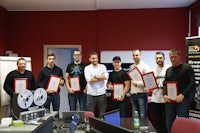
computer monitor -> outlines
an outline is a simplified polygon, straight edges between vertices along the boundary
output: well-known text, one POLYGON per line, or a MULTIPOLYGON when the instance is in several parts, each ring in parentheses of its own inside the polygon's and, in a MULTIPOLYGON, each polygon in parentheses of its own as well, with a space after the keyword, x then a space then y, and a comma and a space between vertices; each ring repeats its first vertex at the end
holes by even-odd
POLYGON ((90 133, 113 133, 111 132, 115 133, 113 132, 124 133, 133 133, 133 130, 128 129, 123 127, 112 124, 98 118, 94 117, 89 117, 90 131, 90 133))
POLYGON ((104 121, 108 122, 115 125, 120 126, 121 124, 120 117, 120 113, 119 109, 115 109, 117 110, 114 110, 104 113, 103 116, 104 121))
POLYGON ((53 133, 53 122, 54 118, 52 116, 50 117, 45 121, 44 120, 43 124, 41 124, 33 131, 30 133, 46 133, 44 132, 49 133, 53 133))

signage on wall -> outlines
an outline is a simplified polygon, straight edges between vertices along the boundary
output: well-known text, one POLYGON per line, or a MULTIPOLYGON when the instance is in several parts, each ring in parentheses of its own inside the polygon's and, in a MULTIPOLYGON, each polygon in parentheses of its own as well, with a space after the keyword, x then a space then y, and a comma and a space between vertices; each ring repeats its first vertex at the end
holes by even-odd
POLYGON ((190 64, 194 71, 195 78, 196 90, 195 94, 193 95, 194 99, 192 100, 194 100, 191 105, 190 116, 192 118, 196 119, 200 119, 200 38, 199 36, 197 37, 187 37, 186 40, 187 57, 187 63, 190 64))

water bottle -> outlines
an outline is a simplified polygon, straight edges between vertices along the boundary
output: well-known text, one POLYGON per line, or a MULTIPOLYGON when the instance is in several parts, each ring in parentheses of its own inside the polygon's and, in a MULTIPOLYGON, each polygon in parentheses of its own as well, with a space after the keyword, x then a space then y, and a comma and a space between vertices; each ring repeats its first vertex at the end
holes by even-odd
POLYGON ((138 129, 140 124, 139 121, 139 116, 138 111, 134 111, 133 118, 133 123, 135 130, 137 127, 138 129))

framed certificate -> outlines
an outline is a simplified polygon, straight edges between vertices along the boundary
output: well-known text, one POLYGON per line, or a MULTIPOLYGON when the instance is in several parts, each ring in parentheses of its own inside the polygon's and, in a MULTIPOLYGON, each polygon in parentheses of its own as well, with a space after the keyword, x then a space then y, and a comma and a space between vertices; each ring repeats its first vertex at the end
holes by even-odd
POLYGON ((47 86, 47 90, 53 90, 54 92, 58 92, 60 80, 61 80, 61 77, 53 75, 51 75, 49 81, 48 85, 47 86))
POLYGON ((113 98, 114 100, 122 96, 123 92, 124 84, 122 83, 113 83, 113 98))
POLYGON ((24 90, 28 89, 28 79, 26 78, 14 78, 14 91, 15 93, 19 93, 24 90))
POLYGON ((73 91, 77 92, 81 91, 80 84, 80 77, 78 76, 71 76, 69 77, 70 87, 71 87, 73 91))
POLYGON ((156 80, 156 79, 153 72, 148 72, 150 73, 146 73, 142 75, 143 80, 144 84, 144 85, 146 88, 146 89, 151 91, 157 88, 158 88, 158 86, 156 80))
POLYGON ((135 80, 137 83, 137 81, 141 81, 142 79, 142 75, 138 68, 136 67, 134 68, 130 71, 128 72, 128 76, 129 76, 131 80, 135 80))
POLYGON ((166 93, 168 96, 171 102, 177 102, 175 101, 178 95, 178 82, 174 81, 167 81, 166 84, 166 93))

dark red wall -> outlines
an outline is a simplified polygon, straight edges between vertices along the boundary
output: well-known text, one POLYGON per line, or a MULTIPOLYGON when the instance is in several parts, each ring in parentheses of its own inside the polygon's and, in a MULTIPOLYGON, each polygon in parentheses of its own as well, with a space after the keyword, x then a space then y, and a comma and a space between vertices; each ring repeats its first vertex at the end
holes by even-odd
MULTIPOLYGON (((102 50, 130 50, 137 48, 144 50, 154 50, 156 49, 167 50, 175 47, 180 48, 184 55, 185 53, 185 38, 188 32, 188 9, 184 8, 177 8, 173 9, 153 9, 121 10, 103 10, 93 11, 49 12, 15 12, 9 11, 7 16, 8 18, 8 47, 19 54, 19 56, 30 56, 32 59, 32 63, 33 73, 37 76, 38 71, 43 65, 43 45, 60 44, 58 45, 73 44, 82 44, 83 56, 83 61, 88 61, 88 53, 92 51, 100 52, 102 50)), ((185 61, 185 55, 182 60, 185 61)), ((132 58, 131 56, 126 58, 132 58)))
POLYGON ((103 11, 99 11, 97 16, 98 20, 98 25, 97 23, 98 29, 98 35, 97 40, 98 46, 98 50, 129 50, 137 48, 148 50, 157 49, 169 49, 173 47, 177 47, 184 51, 185 37, 187 36, 188 28, 187 30, 188 22, 188 10, 183 8, 181 9, 155 9, 133 10, 123 10, 103 11))
POLYGON ((199 14, 200 16, 200 0, 197 1, 197 2, 193 4, 190 8, 191 14, 191 36, 198 36, 198 32, 197 21, 197 15, 199 14))
POLYGON ((9 35, 8 43, 10 48, 15 52, 19 53, 19 56, 30 56, 32 59, 32 69, 36 76, 39 70, 43 65, 43 45, 62 45, 71 44, 69 45, 76 44, 82 44, 82 47, 85 61, 88 61, 88 55, 87 57, 88 52, 96 50, 96 16, 96 12, 89 12, 9 12, 8 17, 9 26, 8 31, 9 31, 9 35))
POLYGON ((6 29, 6 15, 7 11, 3 8, 0 6, 0 56, 6 55, 5 54, 5 52, 7 48, 6 43, 6 34, 7 36, 6 32, 7 34, 6 29))

